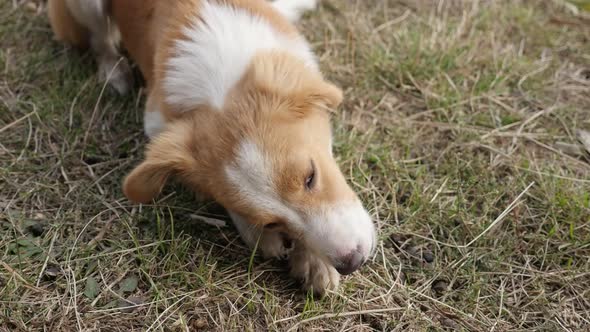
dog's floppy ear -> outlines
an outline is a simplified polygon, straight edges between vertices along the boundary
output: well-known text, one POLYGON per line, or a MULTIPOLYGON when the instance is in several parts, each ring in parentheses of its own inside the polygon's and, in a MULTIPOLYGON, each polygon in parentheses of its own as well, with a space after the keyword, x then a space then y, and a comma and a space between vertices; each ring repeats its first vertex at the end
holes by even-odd
POLYGON ((299 117, 305 117, 311 110, 320 109, 332 113, 342 101, 343 97, 342 92, 339 88, 332 84, 323 80, 318 80, 314 82, 310 82, 309 86, 295 94, 292 98, 294 102, 293 106, 290 109, 299 117))
POLYGON ((289 55, 271 52, 257 57, 254 61, 252 67, 251 78, 259 90, 268 91, 276 95, 290 98, 295 103, 292 109, 302 115, 306 114, 308 110, 316 108, 322 108, 330 111, 335 109, 341 102, 343 97, 341 89, 326 81, 319 72, 314 69, 310 69, 309 65, 300 59, 289 55))
POLYGON ((189 138, 186 128, 176 125, 161 134, 148 144, 146 156, 145 160, 139 165, 128 175, 124 181, 123 188, 124 193, 129 200, 138 203, 147 203, 153 200, 160 192, 167 181, 171 176, 188 172, 194 168, 196 162, 190 152, 189 138))
POLYGON ((313 86, 310 87, 309 94, 305 99, 307 103, 314 105, 324 106, 330 110, 333 110, 338 107, 341 103, 343 98, 343 94, 341 89, 329 82, 323 80, 318 82, 314 82, 313 86))

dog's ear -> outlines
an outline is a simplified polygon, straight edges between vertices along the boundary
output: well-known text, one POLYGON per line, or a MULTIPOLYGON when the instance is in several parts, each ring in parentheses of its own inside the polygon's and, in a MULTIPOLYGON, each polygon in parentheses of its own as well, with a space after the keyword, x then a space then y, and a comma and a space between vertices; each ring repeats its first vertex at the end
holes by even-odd
POLYGON ((310 82, 308 86, 291 97, 293 101, 293 105, 290 107, 290 111, 294 112, 297 117, 305 117, 310 111, 317 110, 327 111, 329 113, 333 113, 342 101, 343 97, 342 92, 339 88, 334 85, 323 80, 318 80, 314 82, 310 82))
POLYGON ((318 82, 314 82, 310 88, 309 86, 309 92, 304 101, 309 104, 327 108, 327 109, 332 110, 338 107, 341 103, 343 98, 343 94, 341 89, 334 85, 326 81, 323 80, 318 82))
POLYGON ((123 189, 124 193, 129 200, 138 203, 147 203, 153 200, 160 192, 170 177, 174 175, 181 175, 189 172, 195 168, 196 161, 191 154, 190 141, 190 136, 188 136, 188 130, 181 125, 170 128, 161 134, 148 144, 145 160, 132 171, 124 180, 123 189))
POLYGON ((299 58, 283 54, 269 53, 255 59, 253 63, 250 78, 258 88, 258 90, 267 91, 273 94, 291 99, 294 103, 292 109, 304 116, 310 109, 320 108, 332 111, 341 103, 343 98, 341 89, 326 81, 319 72, 314 69, 310 69, 309 65, 299 58))

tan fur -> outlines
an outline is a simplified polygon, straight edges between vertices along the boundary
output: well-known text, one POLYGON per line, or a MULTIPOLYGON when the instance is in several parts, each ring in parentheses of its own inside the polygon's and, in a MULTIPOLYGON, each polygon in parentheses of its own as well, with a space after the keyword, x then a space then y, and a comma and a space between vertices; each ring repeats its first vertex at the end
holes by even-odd
MULTIPOLYGON (((168 1, 146 0, 112 0, 111 7, 112 14, 119 27, 126 50, 139 66, 146 81, 148 92, 156 103, 160 104, 160 110, 166 119, 170 120, 184 115, 175 111, 165 103, 161 85, 162 76, 165 71, 166 60, 171 56, 174 42, 184 37, 181 31, 191 20, 199 16, 199 8, 201 0, 182 0, 168 1)), ((289 35, 297 34, 296 28, 280 15, 265 1, 239 0, 217 0, 220 2, 246 9, 264 18, 279 31, 289 35)))
MULTIPOLYGON (((264 139, 279 142, 289 141, 284 137, 271 137, 278 134, 302 132, 300 126, 311 128, 317 124, 321 142, 329 140, 329 118, 322 110, 311 111, 316 108, 333 108, 340 102, 341 92, 335 87, 324 82, 321 77, 306 70, 300 61, 292 57, 279 54, 268 54, 260 56, 253 63, 248 73, 233 93, 237 100, 244 99, 222 114, 215 112, 204 107, 185 113, 177 112, 164 103, 161 86, 164 65, 171 54, 174 41, 183 38, 181 31, 194 17, 198 17, 199 0, 158 1, 154 0, 110 0, 110 12, 119 29, 126 50, 139 67, 146 81, 151 101, 157 106, 168 121, 183 117, 187 120, 172 124, 172 128, 149 144, 145 161, 128 176, 124 185, 124 192, 132 200, 138 202, 148 202, 156 196, 169 178, 175 176, 199 192, 210 195, 228 208, 238 211, 248 219, 261 224, 273 222, 275 216, 258 213, 255 207, 243 206, 235 196, 234 189, 224 183, 221 165, 231 160, 239 137, 245 132, 256 135, 260 125, 267 125, 272 122, 286 123, 284 130, 267 133, 264 139), (258 110, 258 124, 251 117, 253 108, 258 110), (291 79, 278 82, 276 78, 285 75, 291 79), (292 122, 297 118, 305 118, 300 121, 292 122)), ((51 0, 53 28, 58 37, 72 43, 81 44, 84 39, 84 28, 74 20, 63 0, 51 0), (62 35, 61 31, 80 32, 73 37, 62 35)), ((296 29, 264 1, 240 0, 218 0, 223 3, 241 7, 267 19, 277 30, 287 34, 297 34, 296 29)), ((286 190, 304 180, 309 167, 306 155, 306 161, 300 165, 301 170, 289 169, 294 173, 300 171, 300 178, 275 179, 286 190)), ((329 175, 336 166, 326 164, 326 174, 321 180, 327 188, 334 183, 350 192, 343 180, 332 181, 329 175)), ((323 170, 324 162, 322 156, 326 151, 318 151, 317 163, 323 170)), ((306 204, 304 195, 296 195, 302 206, 306 204)), ((269 151, 286 148, 283 146, 268 146, 269 151)), ((307 145, 299 145, 300 150, 308 149, 307 145)), ((262 136, 253 138, 263 140, 262 136)))
POLYGON ((285 54, 266 53, 258 56, 230 98, 238 101, 221 113, 203 107, 191 113, 188 120, 174 122, 170 128, 151 143, 145 161, 129 175, 124 186, 126 195, 134 201, 149 202, 159 193, 167 178, 174 175, 197 191, 209 195, 227 208, 239 212, 253 223, 262 225, 279 221, 277 217, 243 204, 234 188, 226 182, 221 165, 227 165, 233 158, 233 152, 243 136, 248 137, 274 156, 274 166, 278 175, 274 182, 278 184, 279 191, 289 203, 304 209, 334 202, 338 200, 353 200, 355 196, 348 186, 326 147, 330 139, 329 116, 327 110, 335 107, 340 103, 341 93, 337 88, 324 81, 318 74, 305 70, 301 61, 285 54), (319 183, 313 192, 307 192, 302 185, 310 169, 310 157, 317 165, 319 183), (278 76, 289 78, 279 80, 278 76))
POLYGON ((175 6, 176 1, 134 0, 111 0, 111 13, 120 30, 123 44, 126 50, 139 67, 146 81, 147 86, 150 87, 153 79, 154 63, 154 59, 156 51, 155 46, 164 27, 161 22, 167 15, 169 8, 175 6), (157 11, 158 15, 154 15, 157 11))
MULTIPOLYGON (((165 103, 163 76, 176 41, 183 38, 182 29, 199 15, 198 10, 201 0, 110 0, 110 13, 121 34, 123 46, 139 67, 146 81, 148 97, 146 111, 159 111, 167 123, 166 128, 148 144, 145 159, 126 178, 123 185, 124 194, 133 202, 147 203, 156 198, 169 179, 175 178, 189 188, 215 200, 249 224, 259 226, 273 225, 272 229, 266 227, 264 232, 285 232, 293 239, 301 239, 302 226, 294 230, 287 219, 269 209, 265 210, 244 200, 239 188, 227 178, 226 167, 235 162, 239 146, 245 141, 253 143, 271 158, 272 180, 279 200, 299 215, 352 202, 358 203, 358 199, 346 182, 331 154, 330 114, 342 101, 342 91, 329 83, 317 71, 308 69, 302 60, 283 51, 261 52, 256 55, 240 80, 227 96, 223 110, 215 110, 205 105, 182 113, 165 103), (310 190, 304 184, 312 169, 312 160, 316 171, 315 186, 310 190)), ((309 250, 303 242, 298 243, 291 260, 292 275, 305 280, 305 286, 318 292, 338 286, 338 274, 326 257, 309 250)), ((50 16, 57 38, 75 45, 83 45, 85 39, 84 26, 74 19, 63 0, 50 0, 50 16)), ((297 35, 296 29, 265 0, 216 0, 222 3, 238 6, 266 19, 277 31, 287 35, 297 35)), ((263 238, 259 243, 275 256, 284 251, 280 236, 263 238)))
MULTIPOLYGON (((285 54, 264 54, 255 59, 248 73, 229 98, 244 100, 221 114, 203 107, 188 113, 177 112, 164 103, 161 86, 166 61, 171 54, 174 41, 183 38, 181 31, 191 18, 198 17, 199 0, 185 0, 167 2, 148 0, 112 0, 112 15, 118 23, 126 49, 139 65, 146 79, 150 96, 160 106, 160 110, 168 121, 181 117, 188 119, 181 124, 176 124, 164 134, 151 143, 144 163, 131 173, 124 184, 125 193, 130 199, 140 202, 149 202, 157 195, 168 178, 175 175, 199 192, 208 194, 229 209, 240 211, 243 216, 254 223, 265 224, 277 221, 277 217, 256 211, 256 207, 244 206, 235 195, 233 188, 225 183, 222 165, 231 160, 239 137, 243 136, 242 132, 257 134, 264 122, 274 123, 265 127, 264 141, 281 143, 275 146, 265 146, 270 151, 277 150, 274 155, 281 156, 278 150, 303 151, 307 154, 300 163, 277 158, 276 169, 285 169, 279 173, 287 176, 276 179, 280 190, 289 201, 297 202, 301 208, 331 203, 343 197, 353 200, 355 196, 349 188, 331 157, 326 158, 327 150, 317 151, 318 139, 326 147, 330 138, 329 119, 325 110, 333 109, 341 102, 342 95, 339 89, 324 81, 322 77, 306 69, 301 61, 285 54), (309 158, 313 156, 321 173, 321 183, 313 195, 303 192, 301 184, 309 170, 309 158), (295 138, 302 133, 315 132, 319 137, 295 138), (251 117, 252 109, 257 109, 258 124, 251 117), (275 131, 267 130, 273 127, 282 128, 275 131), (295 146, 284 146, 293 142, 295 146), (314 151, 312 156, 307 151, 314 151)), ((264 1, 238 0, 219 1, 245 8, 265 18, 278 30, 288 34, 297 34, 296 29, 264 1)))
POLYGON ((76 21, 72 15, 64 0, 52 0, 48 2, 48 15, 51 26, 57 40, 72 46, 82 49, 89 48, 89 33, 88 29, 76 21))
POLYGON ((95 55, 98 65, 98 76, 100 81, 108 82, 119 94, 126 94, 131 87, 132 79, 130 68, 127 60, 120 55, 117 48, 120 38, 116 24, 107 16, 108 10, 108 0, 88 0, 84 1, 70 0, 49 0, 48 4, 49 8, 48 12, 51 25, 57 39, 74 47, 83 48, 89 47, 95 55))

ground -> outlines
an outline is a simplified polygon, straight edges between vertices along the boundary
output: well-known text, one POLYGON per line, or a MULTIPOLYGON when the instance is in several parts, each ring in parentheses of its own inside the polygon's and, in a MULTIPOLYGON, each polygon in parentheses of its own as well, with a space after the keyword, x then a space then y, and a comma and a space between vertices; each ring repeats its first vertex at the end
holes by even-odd
POLYGON ((335 153, 345 174, 366 205, 378 226, 380 240, 376 255, 361 270, 343 279, 340 289, 322 298, 303 293, 286 273, 284 263, 266 260, 251 254, 228 223, 223 210, 213 204, 197 204, 193 195, 178 185, 169 185, 157 203, 139 207, 127 201, 121 191, 121 179, 141 159, 146 142, 141 129, 143 98, 139 89, 131 96, 122 98, 98 83, 92 57, 67 49, 53 40, 42 2, 0 0, 0 331, 94 331, 283 330, 410 331, 464 330, 469 331, 582 331, 590 328, 590 157, 579 140, 580 131, 590 131, 590 18, 582 10, 561 1, 504 0, 490 1, 327 0, 299 24, 319 56, 324 73, 345 90, 345 102, 334 116, 335 153))

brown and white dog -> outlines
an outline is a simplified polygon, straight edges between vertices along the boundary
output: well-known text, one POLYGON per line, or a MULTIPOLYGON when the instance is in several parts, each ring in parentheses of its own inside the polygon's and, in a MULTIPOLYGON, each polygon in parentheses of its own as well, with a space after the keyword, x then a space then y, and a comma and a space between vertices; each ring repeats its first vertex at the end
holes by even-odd
POLYGON ((243 240, 251 247, 257 246, 267 257, 289 257, 292 276, 304 280, 304 287, 319 293, 338 287, 339 274, 351 274, 365 262, 375 248, 376 238, 374 225, 357 196, 347 184, 332 155, 330 113, 342 100, 341 90, 324 79, 309 45, 292 24, 305 10, 314 8, 317 0, 174 0, 49 0, 49 16, 56 38, 75 47, 89 47, 96 53, 100 76, 122 94, 129 90, 130 65, 117 52, 119 41, 139 67, 147 85, 144 128, 150 139, 145 159, 125 179, 124 192, 130 200, 140 203, 150 202, 157 196, 169 178, 174 177, 193 190, 211 197, 227 209, 243 240))

